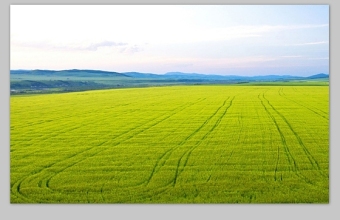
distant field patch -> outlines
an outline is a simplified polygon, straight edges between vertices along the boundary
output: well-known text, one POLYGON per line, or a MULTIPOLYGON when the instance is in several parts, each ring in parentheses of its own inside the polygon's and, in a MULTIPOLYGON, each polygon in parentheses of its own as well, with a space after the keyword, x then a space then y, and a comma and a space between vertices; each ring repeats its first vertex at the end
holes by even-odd
POLYGON ((11 96, 10 101, 10 189, 11 203, 329 203, 329 86, 175 86, 168 87, 106 90, 58 94, 11 96))

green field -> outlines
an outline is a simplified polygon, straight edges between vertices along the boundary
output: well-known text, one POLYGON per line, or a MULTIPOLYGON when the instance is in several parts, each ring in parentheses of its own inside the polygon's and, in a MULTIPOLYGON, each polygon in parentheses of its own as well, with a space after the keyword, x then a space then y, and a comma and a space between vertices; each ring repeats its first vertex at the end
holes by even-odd
POLYGON ((10 96, 10 203, 329 203, 329 86, 222 86, 183 86, 105 90, 57 94, 10 96))

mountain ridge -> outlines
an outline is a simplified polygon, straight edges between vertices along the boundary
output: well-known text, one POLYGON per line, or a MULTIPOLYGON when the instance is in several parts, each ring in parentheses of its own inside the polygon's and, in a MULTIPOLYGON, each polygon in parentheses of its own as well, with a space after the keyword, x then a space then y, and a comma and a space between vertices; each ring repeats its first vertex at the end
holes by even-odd
POLYGON ((57 74, 65 76, 73 76, 75 75, 80 77, 95 76, 108 76, 115 77, 113 76, 136 78, 148 78, 185 79, 191 79, 214 80, 274 80, 301 79, 316 79, 329 78, 329 74, 321 73, 316 74, 309 76, 280 75, 273 75, 275 74, 267 75, 244 76, 238 75, 230 75, 208 74, 193 73, 173 72, 168 72, 164 74, 145 73, 137 72, 119 72, 98 70, 86 69, 77 69, 55 70, 45 70, 41 69, 27 70, 22 69, 18 70, 10 70, 10 74, 19 74, 42 75, 53 75, 57 74))

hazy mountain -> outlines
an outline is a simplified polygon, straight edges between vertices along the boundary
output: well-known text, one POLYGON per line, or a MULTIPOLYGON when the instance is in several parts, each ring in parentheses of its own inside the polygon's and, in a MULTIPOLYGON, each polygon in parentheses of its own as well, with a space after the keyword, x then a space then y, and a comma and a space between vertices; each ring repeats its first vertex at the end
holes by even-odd
POLYGON ((165 74, 158 74, 134 72, 125 72, 123 73, 97 70, 87 70, 72 69, 68 70, 10 70, 10 82, 11 94, 32 93, 49 93, 58 92, 81 91, 96 89, 123 88, 172 85, 223 84, 263 83, 267 85, 269 83, 279 83, 305 81, 313 81, 317 82, 321 81, 327 83, 329 80, 329 76, 322 73, 306 77, 285 75, 242 76, 232 75, 213 75, 193 73, 170 72, 165 74))
POLYGON ((184 79, 199 79, 214 80, 218 80, 243 81, 268 81, 287 80, 292 80, 305 79, 306 77, 295 76, 287 75, 270 75, 248 76, 228 75, 211 75, 203 74, 191 73, 173 72, 169 72, 165 74, 165 76, 170 77, 172 77, 184 79))
POLYGON ((14 75, 17 74, 21 74, 53 76, 66 76, 89 77, 126 77, 138 79, 146 78, 149 79, 156 79, 179 80, 188 80, 211 81, 220 81, 218 80, 227 81, 277 81, 311 79, 316 79, 329 78, 329 75, 322 73, 306 77, 286 75, 270 75, 248 76, 228 75, 204 74, 192 73, 172 72, 168 72, 162 75, 160 74, 145 73, 135 72, 124 72, 122 73, 106 71, 96 70, 86 70, 72 69, 70 70, 62 70, 58 71, 52 70, 11 70, 10 73, 14 75))
POLYGON ((131 77, 138 78, 159 78, 160 76, 160 75, 148 73, 131 72, 130 72, 125 72, 121 74, 131 77))
POLYGON ((322 73, 314 75, 307 77, 307 78, 312 79, 318 79, 325 78, 329 78, 329 75, 327 74, 322 73))
POLYGON ((186 79, 198 79, 215 80, 237 79, 241 79, 243 77, 235 76, 231 76, 231 75, 227 77, 226 76, 211 74, 205 74, 191 73, 173 72, 168 72, 163 75, 167 78, 171 78, 186 79))

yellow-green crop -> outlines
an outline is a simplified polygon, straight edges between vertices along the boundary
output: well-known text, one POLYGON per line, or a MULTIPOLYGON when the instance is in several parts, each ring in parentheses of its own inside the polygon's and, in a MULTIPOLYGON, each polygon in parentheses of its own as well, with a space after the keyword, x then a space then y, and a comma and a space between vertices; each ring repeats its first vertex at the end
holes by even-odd
POLYGON ((10 98, 10 161, 11 203, 329 203, 329 86, 175 86, 169 87, 108 90, 61 94, 14 96, 10 98))

